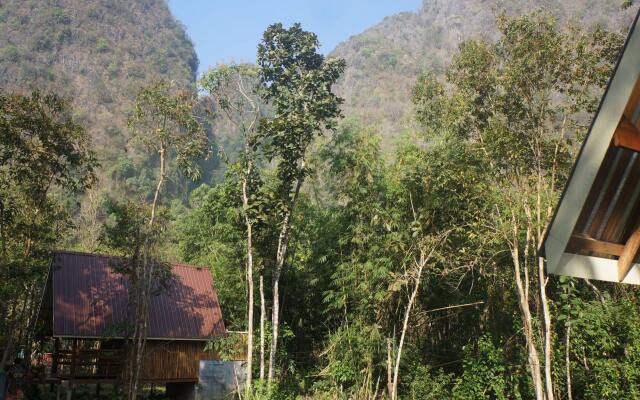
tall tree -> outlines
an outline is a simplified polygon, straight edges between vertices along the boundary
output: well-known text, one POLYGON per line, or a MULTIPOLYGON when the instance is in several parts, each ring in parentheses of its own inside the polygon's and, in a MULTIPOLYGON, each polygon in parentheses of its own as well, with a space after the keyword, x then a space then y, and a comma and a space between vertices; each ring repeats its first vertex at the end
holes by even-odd
POLYGON ((326 58, 318 52, 319 43, 315 33, 304 31, 298 23, 287 29, 279 23, 268 27, 258 48, 257 59, 263 99, 269 104, 273 115, 262 120, 259 126, 259 137, 265 142, 264 151, 268 159, 276 161, 276 172, 279 183, 277 190, 277 211, 280 228, 276 250, 275 264, 272 276, 272 337, 269 362, 268 380, 272 382, 275 375, 279 328, 279 293, 280 278, 285 261, 292 227, 292 217, 302 185, 308 173, 306 166, 307 151, 317 135, 321 135, 324 129, 332 129, 335 125, 336 118, 340 116, 339 104, 343 101, 332 92, 332 87, 345 68, 344 60, 326 58))
POLYGON ((187 177, 195 179, 201 176, 197 160, 209 156, 210 148, 208 137, 195 113, 197 98, 195 94, 189 90, 177 88, 172 82, 156 81, 145 87, 141 88, 136 97, 135 107, 129 123, 133 139, 142 145, 145 149, 156 153, 159 157, 155 188, 148 215, 145 220, 145 226, 133 230, 140 233, 131 238, 136 240, 132 248, 129 272, 132 283, 132 291, 130 295, 133 311, 133 330, 127 393, 128 399, 135 399, 137 395, 139 376, 144 354, 148 321, 148 304, 155 286, 157 258, 156 247, 158 238, 156 222, 161 193, 167 177, 168 158, 173 156, 178 167, 187 177))
MULTIPOLYGON (((247 305, 247 363, 246 392, 250 392, 253 380, 254 314, 254 227, 259 217, 259 208, 255 201, 257 197, 260 184, 258 174, 254 167, 258 161, 258 150, 257 129, 262 112, 262 103, 258 93, 257 79, 258 71, 256 67, 251 65, 232 64, 230 65, 221 65, 208 71, 200 80, 200 84, 208 93, 214 102, 216 109, 224 113, 227 121, 242 135, 244 144, 243 156, 240 161, 242 173, 241 177, 242 185, 242 207, 246 231, 246 274, 248 298, 247 305)), ((261 271, 260 276, 261 310, 260 331, 260 379, 264 379, 264 343, 265 311, 263 281, 263 275, 261 271)))
POLYGON ((64 232, 68 232, 69 216, 64 210, 59 193, 74 196, 91 185, 95 178, 94 171, 97 165, 95 154, 90 148, 90 140, 83 127, 74 122, 68 101, 52 93, 35 92, 30 95, 4 93, 0 90, 0 295, 4 300, 0 306, 0 318, 3 322, 0 334, 3 341, 3 351, 0 361, 0 370, 4 369, 9 357, 15 349, 16 342, 24 341, 27 328, 32 321, 51 256, 50 251, 64 232))

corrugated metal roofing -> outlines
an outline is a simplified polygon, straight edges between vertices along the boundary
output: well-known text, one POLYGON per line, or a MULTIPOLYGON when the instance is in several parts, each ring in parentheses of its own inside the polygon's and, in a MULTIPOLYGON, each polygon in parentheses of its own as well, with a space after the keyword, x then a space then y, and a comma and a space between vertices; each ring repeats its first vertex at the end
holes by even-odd
POLYGON ((640 159, 637 152, 611 146, 608 150, 582 211, 574 230, 574 234, 607 242, 624 244, 635 227, 640 215, 640 166, 640 159))
MULTIPOLYGON (((640 160, 638 152, 615 146, 615 140, 612 139, 582 209, 572 235, 617 244, 624 244, 635 228, 640 217, 640 160)), ((638 80, 628 101, 623 114, 625 119, 640 128, 640 80, 638 80)), ((570 247, 570 251, 576 250, 570 247)))
MULTIPOLYGON (((51 277, 53 286, 53 336, 78 337, 117 337, 118 327, 127 321, 129 281, 125 276, 114 271, 111 267, 116 259, 105 255, 59 251, 54 254, 51 277)), ((213 336, 224 334, 225 329, 219 304, 210 273, 207 269, 178 264, 171 267, 174 277, 168 290, 151 298, 149 306, 149 324, 147 336, 150 339, 180 339, 205 340, 213 336)))

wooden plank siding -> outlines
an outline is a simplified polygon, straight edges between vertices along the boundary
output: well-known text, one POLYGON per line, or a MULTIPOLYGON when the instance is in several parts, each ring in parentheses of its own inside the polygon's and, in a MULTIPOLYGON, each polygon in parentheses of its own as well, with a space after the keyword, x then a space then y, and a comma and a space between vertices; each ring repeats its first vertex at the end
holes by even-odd
MULTIPOLYGON (((41 357, 38 366, 38 379, 42 381, 63 380, 88 383, 105 383, 126 382, 130 369, 126 367, 128 354, 123 340, 105 341, 74 339, 56 340, 53 353, 48 353, 41 357)), ((171 382, 197 382, 199 377, 199 365, 201 360, 222 360, 217 351, 204 351, 207 341, 165 340, 147 340, 140 379, 143 382, 161 384, 171 382)), ((242 335, 241 340, 230 345, 238 347, 234 350, 225 349, 225 355, 235 361, 246 360, 246 336, 242 335)))
POLYGON ((197 381, 199 374, 199 362, 202 360, 218 360, 219 356, 213 351, 204 351, 206 342, 198 341, 147 341, 146 347, 145 356, 141 373, 141 380, 147 382, 164 382, 197 381))

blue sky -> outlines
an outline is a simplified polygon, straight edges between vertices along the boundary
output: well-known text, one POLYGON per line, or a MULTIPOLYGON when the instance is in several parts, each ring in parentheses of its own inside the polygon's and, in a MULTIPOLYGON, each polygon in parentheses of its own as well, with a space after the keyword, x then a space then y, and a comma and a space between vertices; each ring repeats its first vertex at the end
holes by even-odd
POLYGON ((281 22, 288 26, 295 22, 300 22, 304 30, 310 30, 317 33, 322 46, 321 51, 326 54, 339 43, 358 33, 380 21, 385 17, 403 11, 415 11, 421 6, 422 0, 168 0, 169 5, 173 13, 186 27, 188 33, 194 43, 200 62, 200 72, 220 62, 230 62, 255 61, 256 47, 265 28, 271 23, 281 22))

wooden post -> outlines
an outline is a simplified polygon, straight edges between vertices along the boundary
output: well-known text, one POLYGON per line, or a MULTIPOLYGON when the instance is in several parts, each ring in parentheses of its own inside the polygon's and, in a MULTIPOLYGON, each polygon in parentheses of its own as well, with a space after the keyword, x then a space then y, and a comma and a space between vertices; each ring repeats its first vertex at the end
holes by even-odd
POLYGON ((75 379, 76 368, 77 354, 77 347, 78 341, 77 339, 73 339, 72 350, 71 364, 70 371, 70 378, 71 380, 75 379))
POLYGON ((52 363, 51 374, 53 378, 57 373, 58 367, 59 347, 59 338, 55 338, 54 341, 54 346, 52 358, 52 363))
POLYGON ((637 253, 640 248, 640 227, 636 227, 636 228, 627 241, 624 246, 624 248, 618 260, 618 277, 620 282, 622 282, 628 273, 632 266, 633 261, 637 253))

